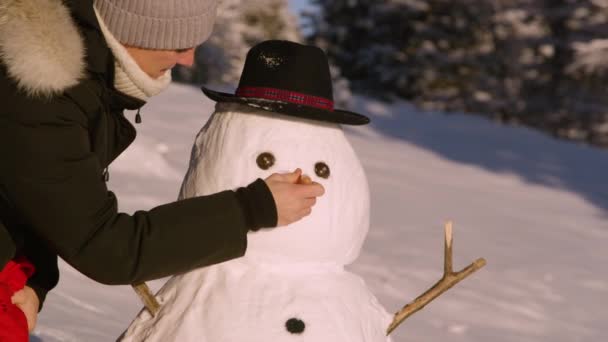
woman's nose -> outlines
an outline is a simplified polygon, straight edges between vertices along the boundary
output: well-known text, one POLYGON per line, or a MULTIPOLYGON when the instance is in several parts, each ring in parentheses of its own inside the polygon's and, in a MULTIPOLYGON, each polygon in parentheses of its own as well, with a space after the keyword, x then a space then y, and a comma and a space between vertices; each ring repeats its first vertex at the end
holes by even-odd
POLYGON ((195 49, 191 48, 185 51, 179 52, 178 53, 177 59, 176 63, 185 66, 189 67, 193 66, 194 62, 194 55, 195 49))

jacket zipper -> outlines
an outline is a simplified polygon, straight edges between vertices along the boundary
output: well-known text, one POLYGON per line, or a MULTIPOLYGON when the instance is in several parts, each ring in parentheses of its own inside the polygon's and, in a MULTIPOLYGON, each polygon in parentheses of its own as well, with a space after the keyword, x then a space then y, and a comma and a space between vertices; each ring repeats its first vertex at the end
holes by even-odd
POLYGON ((105 168, 102 175, 103 175, 103 178, 105 182, 108 182, 110 178, 109 171, 109 166, 105 168))

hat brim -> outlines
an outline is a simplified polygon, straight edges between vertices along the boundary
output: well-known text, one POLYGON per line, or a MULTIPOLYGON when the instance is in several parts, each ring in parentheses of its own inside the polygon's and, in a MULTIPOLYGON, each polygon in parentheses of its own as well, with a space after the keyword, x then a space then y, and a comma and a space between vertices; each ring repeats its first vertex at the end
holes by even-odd
POLYGON ((363 115, 348 111, 342 110, 338 110, 330 111, 302 105, 279 101, 251 98, 240 97, 233 94, 215 91, 202 86, 201 89, 206 96, 217 102, 229 102, 243 104, 255 108, 301 118, 335 123, 349 125, 365 125, 370 123, 370 119, 363 115))

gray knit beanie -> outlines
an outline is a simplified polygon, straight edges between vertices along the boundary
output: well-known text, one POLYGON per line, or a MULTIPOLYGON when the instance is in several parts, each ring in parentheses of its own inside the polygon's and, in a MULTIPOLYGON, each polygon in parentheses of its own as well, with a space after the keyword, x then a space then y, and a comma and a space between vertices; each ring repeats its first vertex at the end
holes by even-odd
POLYGON ((167 50, 184 49, 194 47, 207 40, 211 34, 215 19, 218 0, 95 0, 94 5, 105 24, 118 41, 125 45, 149 49, 160 49, 167 50))

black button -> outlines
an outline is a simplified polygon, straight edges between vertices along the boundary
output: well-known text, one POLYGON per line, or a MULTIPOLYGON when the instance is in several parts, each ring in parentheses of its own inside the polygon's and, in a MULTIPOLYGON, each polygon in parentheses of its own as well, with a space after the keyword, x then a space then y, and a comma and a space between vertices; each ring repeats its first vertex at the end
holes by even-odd
POLYGON ((329 178, 330 174, 330 169, 328 165, 326 163, 322 162, 319 162, 315 164, 315 171, 316 175, 320 177, 325 179, 329 178))
POLYGON ((305 323, 301 320, 296 318, 292 318, 288 320, 287 321, 285 325, 287 330, 288 331, 293 334, 301 334, 305 329, 305 323))
POLYGON ((267 170, 275 164, 275 158, 272 154, 268 152, 264 152, 259 155, 256 160, 257 165, 263 170, 267 170))

